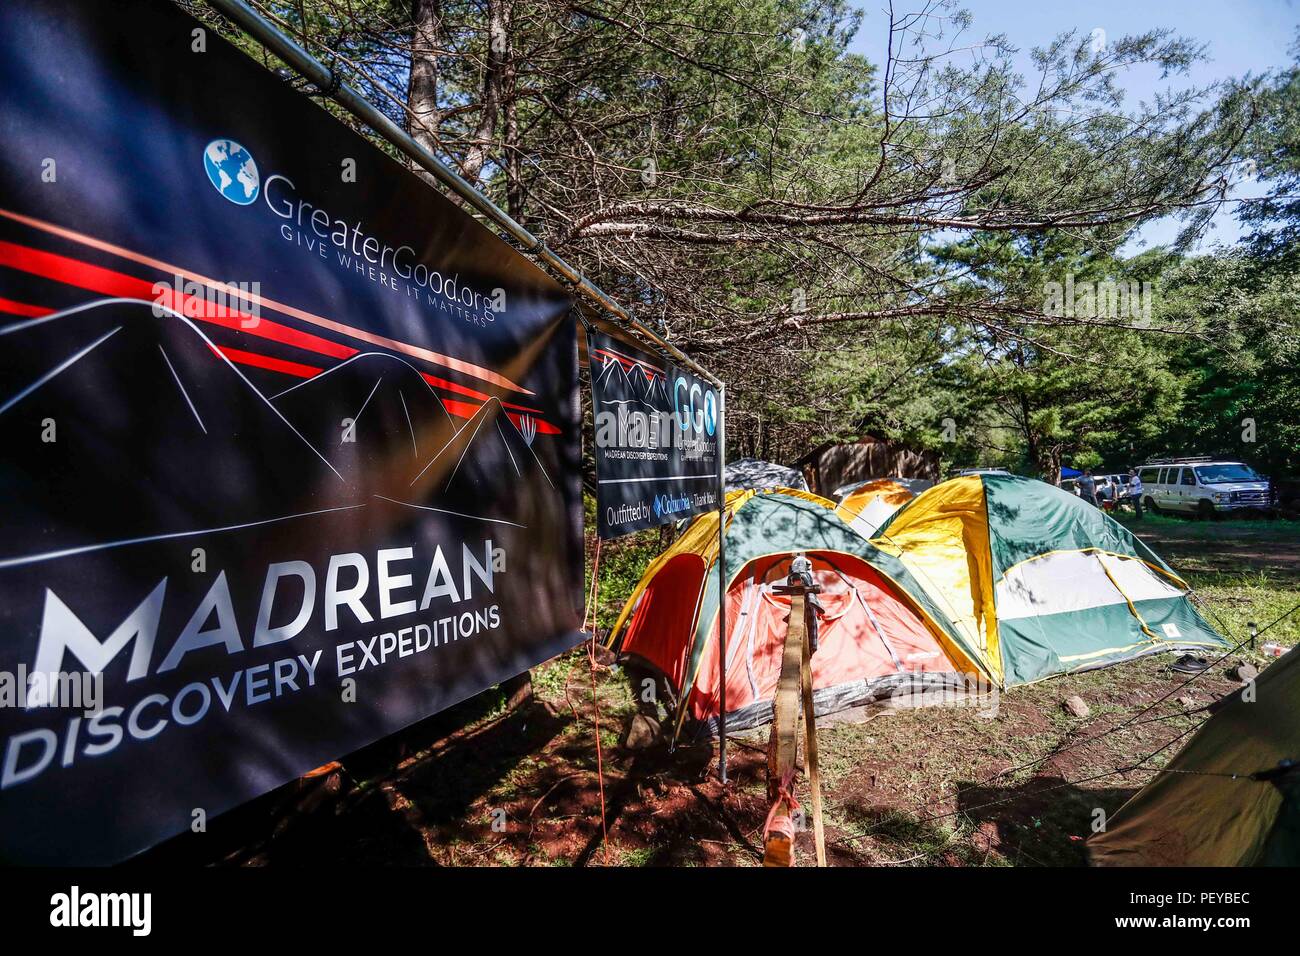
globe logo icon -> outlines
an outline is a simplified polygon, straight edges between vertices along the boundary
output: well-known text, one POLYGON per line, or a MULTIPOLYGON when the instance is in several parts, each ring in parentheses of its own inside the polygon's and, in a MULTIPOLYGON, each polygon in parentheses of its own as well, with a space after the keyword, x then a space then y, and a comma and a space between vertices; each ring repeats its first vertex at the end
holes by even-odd
POLYGON ((710 392, 705 396, 704 411, 704 417, 705 427, 707 434, 712 435, 715 433, 717 421, 717 411, 716 402, 710 392))
POLYGON ((260 190, 260 178, 257 166, 250 153, 238 142, 228 139, 215 139, 204 149, 204 167, 210 182, 224 198, 238 205, 247 205, 255 202, 260 190))

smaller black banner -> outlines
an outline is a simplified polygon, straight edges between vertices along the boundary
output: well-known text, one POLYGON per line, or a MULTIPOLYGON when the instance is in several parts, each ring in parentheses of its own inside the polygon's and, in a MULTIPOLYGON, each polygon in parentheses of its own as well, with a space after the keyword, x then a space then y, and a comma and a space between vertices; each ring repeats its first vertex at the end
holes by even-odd
POLYGON ((719 394, 709 383, 674 365, 666 363, 607 335, 587 330, 592 385, 599 536, 611 538, 718 508, 719 394))

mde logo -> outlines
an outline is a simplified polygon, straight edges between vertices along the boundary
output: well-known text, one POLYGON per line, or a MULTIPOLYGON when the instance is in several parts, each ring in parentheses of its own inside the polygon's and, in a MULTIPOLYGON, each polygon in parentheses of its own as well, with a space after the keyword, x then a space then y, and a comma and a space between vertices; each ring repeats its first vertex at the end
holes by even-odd
POLYGON ((238 205, 251 205, 256 199, 260 190, 260 178, 257 166, 250 153, 238 142, 228 139, 215 139, 204 149, 204 167, 210 182, 224 198, 238 205))

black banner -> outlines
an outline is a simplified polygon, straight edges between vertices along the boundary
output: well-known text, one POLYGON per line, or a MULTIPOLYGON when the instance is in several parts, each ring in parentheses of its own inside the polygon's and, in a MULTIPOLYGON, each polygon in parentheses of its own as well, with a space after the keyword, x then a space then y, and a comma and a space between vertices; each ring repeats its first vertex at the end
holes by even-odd
POLYGON ((619 340, 589 329, 587 339, 592 388, 599 535, 607 539, 718 508, 718 393, 709 383, 674 365, 647 354, 619 340))
POLYGON ((281 80, 165 0, 8 0, 0 13, 0 567, 0 858, 10 862, 103 862, 119 859, 518 673, 576 643, 582 585, 580 458, 575 334, 565 291, 463 212, 281 80))

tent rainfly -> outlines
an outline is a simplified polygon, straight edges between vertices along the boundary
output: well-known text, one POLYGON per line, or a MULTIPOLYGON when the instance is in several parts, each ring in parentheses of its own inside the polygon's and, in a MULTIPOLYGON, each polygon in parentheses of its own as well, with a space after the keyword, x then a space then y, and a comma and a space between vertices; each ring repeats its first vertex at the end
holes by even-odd
POLYGON ((1012 475, 976 474, 947 481, 919 495, 883 524, 871 543, 896 558, 959 629, 965 645, 974 648, 980 663, 1003 686, 1029 683, 1057 674, 1099 667, 1151 653, 1179 650, 1224 651, 1229 645, 1197 612, 1189 599, 1190 587, 1148 547, 1116 521, 1078 497, 1044 482, 1012 475))
MULTIPOLYGON (((820 620, 819 649, 812 659, 815 710, 818 715, 884 698, 906 696, 914 704, 959 693, 990 684, 953 625, 897 559, 878 550, 839 519, 830 501, 800 490, 780 489, 768 492, 742 491, 727 494, 725 514, 725 567, 728 632, 726 674, 727 728, 740 729, 770 722, 791 598, 774 593, 774 585, 785 583, 794 553, 803 552, 811 559, 826 615, 820 620)), ((688 713, 700 734, 716 733, 719 708, 719 641, 718 512, 699 515, 672 546, 651 563, 627 602, 609 637, 624 658, 650 667, 666 680, 679 701, 676 734, 688 713)))
POLYGON ((1105 831, 1089 839, 1089 852, 1094 865, 1169 866, 1300 866, 1300 764, 1300 707, 1300 653, 1293 649, 1258 676, 1250 700, 1239 691, 1215 705, 1214 713, 1169 765, 1110 818, 1105 831))

